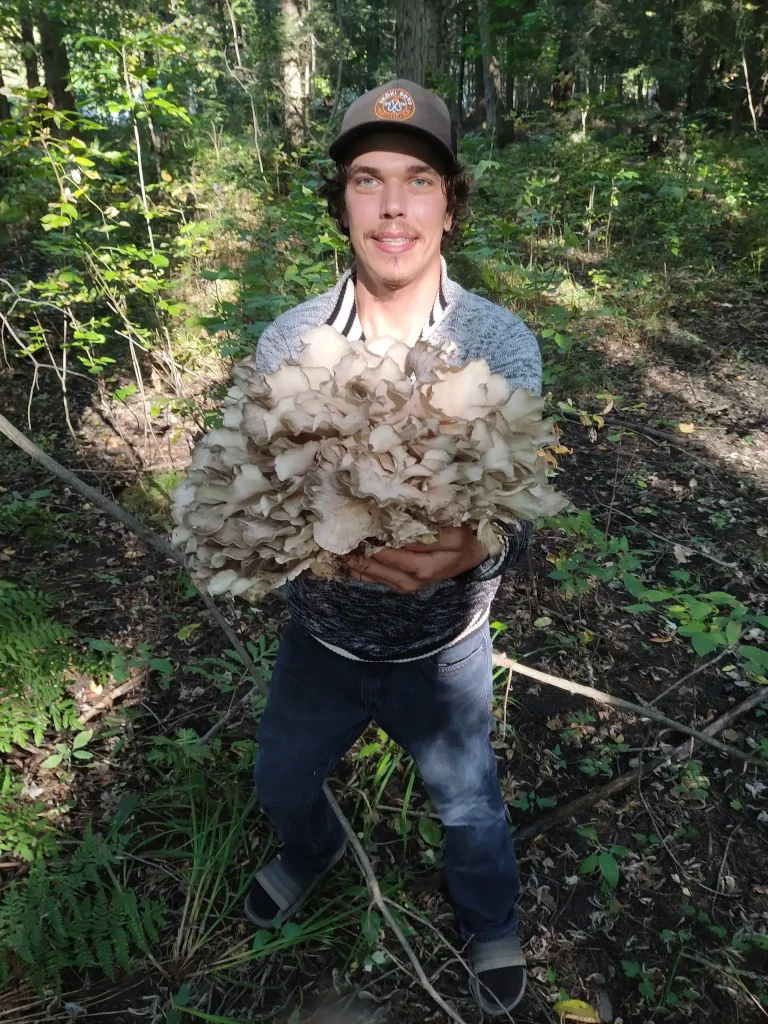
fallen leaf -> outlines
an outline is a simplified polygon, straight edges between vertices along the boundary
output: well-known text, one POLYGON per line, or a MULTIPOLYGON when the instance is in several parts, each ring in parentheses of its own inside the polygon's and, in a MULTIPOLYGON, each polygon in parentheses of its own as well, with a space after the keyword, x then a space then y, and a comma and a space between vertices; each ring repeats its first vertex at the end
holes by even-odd
POLYGON ((668 637, 654 637, 650 638, 650 641, 656 643, 668 643, 672 642, 672 637, 666 636, 668 637))
POLYGON ((534 627, 539 628, 545 628, 552 624, 552 620, 549 616, 543 616, 536 619, 533 623, 534 627))
POLYGON ((16 551, 16 550, 10 547, 8 547, 3 549, 3 553, 9 556, 15 555, 16 551))
POLYGON ((581 1022, 586 1022, 586 1024, 600 1024, 600 1018, 598 1013, 588 1004, 580 1000, 566 1000, 555 1003, 553 1007, 554 1012, 559 1013, 562 1021, 569 1020, 581 1022))
POLYGON ((693 433, 695 430, 695 425, 692 423, 679 423, 678 426, 679 431, 683 433, 693 433))
POLYGON ((546 723, 547 728, 552 731, 556 731, 562 729, 563 725, 562 721, 559 717, 555 716, 556 717, 549 718, 546 723))
POLYGON ((686 564, 689 560, 689 556, 693 553, 691 549, 685 547, 679 544, 674 544, 673 549, 673 553, 676 560, 679 564, 686 564))

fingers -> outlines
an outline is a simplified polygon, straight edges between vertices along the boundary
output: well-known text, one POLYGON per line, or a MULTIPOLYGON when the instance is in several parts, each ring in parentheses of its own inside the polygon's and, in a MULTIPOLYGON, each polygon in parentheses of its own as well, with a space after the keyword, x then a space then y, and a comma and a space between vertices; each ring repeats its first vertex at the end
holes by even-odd
POLYGON ((353 558, 348 560, 353 575, 357 574, 363 582, 373 582, 384 583, 402 593, 410 593, 419 589, 423 584, 417 577, 399 569, 374 559, 353 558))
POLYGON ((435 542, 425 543, 419 542, 407 545, 398 550, 408 551, 416 553, 421 552, 431 553, 440 550, 458 551, 462 550, 468 539, 468 535, 473 536, 468 527, 440 527, 438 538, 435 542))

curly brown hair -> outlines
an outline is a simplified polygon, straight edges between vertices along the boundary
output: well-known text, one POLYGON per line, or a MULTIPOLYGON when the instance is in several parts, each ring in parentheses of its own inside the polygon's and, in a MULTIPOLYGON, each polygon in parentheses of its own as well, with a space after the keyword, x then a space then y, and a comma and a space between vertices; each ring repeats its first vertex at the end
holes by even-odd
MULTIPOLYGON (((443 234, 441 244, 443 248, 455 245, 461 237, 461 224, 470 216, 470 200, 473 189, 473 180, 462 164, 457 163, 456 169, 442 173, 444 188, 447 199, 447 212, 454 215, 451 229, 443 234)), ((329 176, 323 175, 323 182, 317 189, 317 195, 327 201, 329 213, 339 231, 349 238, 349 229, 343 226, 342 215, 345 210, 345 194, 348 177, 349 164, 344 161, 335 166, 334 172, 329 176)))

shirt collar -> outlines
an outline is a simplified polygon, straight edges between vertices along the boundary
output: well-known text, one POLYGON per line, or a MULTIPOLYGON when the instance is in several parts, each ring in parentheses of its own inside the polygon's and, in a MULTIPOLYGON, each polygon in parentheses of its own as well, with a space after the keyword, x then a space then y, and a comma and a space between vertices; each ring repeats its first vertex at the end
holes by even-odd
MULTIPOLYGON (((355 296, 356 272, 356 262, 344 274, 337 285, 338 289, 333 309, 326 323, 351 340, 364 340, 363 331, 358 314, 355 296)), ((420 333, 419 340, 427 340, 434 332, 449 310, 450 303, 447 297, 449 292, 447 266, 445 259, 441 256, 441 274, 440 281, 431 312, 420 333)))

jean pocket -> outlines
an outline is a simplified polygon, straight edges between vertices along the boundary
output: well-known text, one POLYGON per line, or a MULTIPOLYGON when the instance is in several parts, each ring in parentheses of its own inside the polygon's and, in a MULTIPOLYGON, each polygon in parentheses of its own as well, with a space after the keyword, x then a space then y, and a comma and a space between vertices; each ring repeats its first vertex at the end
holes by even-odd
POLYGON ((442 677, 456 675, 467 670, 475 671, 479 668, 483 661, 488 659, 490 643, 490 638, 484 630, 463 641, 457 643, 434 655, 430 658, 438 675, 442 677))

